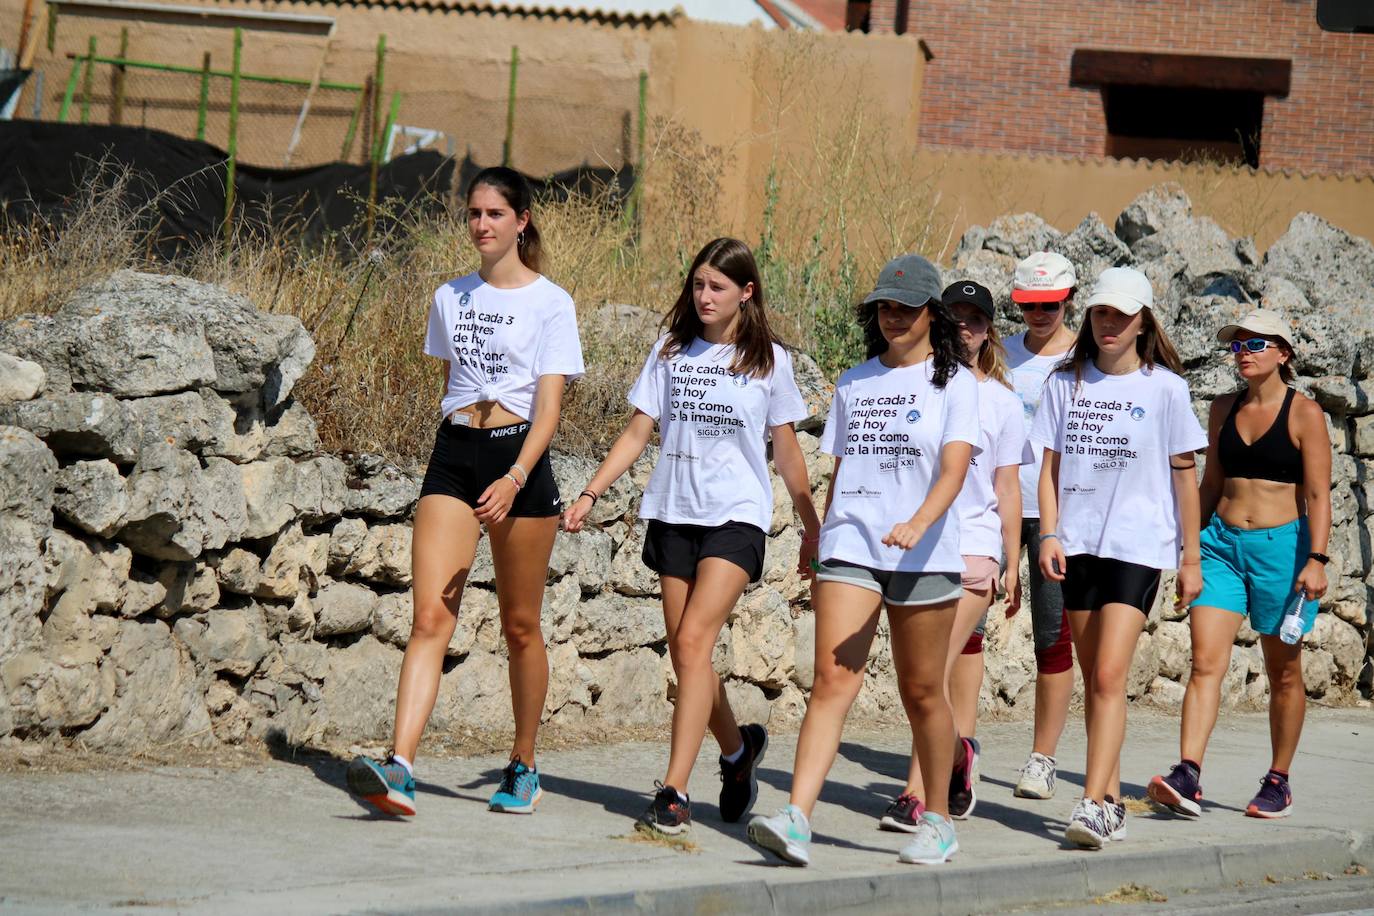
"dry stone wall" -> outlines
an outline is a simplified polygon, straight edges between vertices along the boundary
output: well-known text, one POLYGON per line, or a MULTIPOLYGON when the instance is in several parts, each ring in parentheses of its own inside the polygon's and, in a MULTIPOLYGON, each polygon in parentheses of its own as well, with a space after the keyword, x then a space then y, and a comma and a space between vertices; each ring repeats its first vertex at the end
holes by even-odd
MULTIPOLYGON (((313 356, 313 342, 296 320, 260 312, 240 297, 186 279, 123 272, 81 292, 56 314, 0 322, 0 741, 66 736, 103 751, 134 751, 171 743, 234 743, 278 729, 292 741, 337 744, 385 740, 410 619, 410 519, 419 492, 419 473, 370 455, 323 455, 312 420, 291 393, 313 356)), ((1113 263, 1139 265, 1154 281, 1162 314, 1187 360, 1198 405, 1235 384, 1211 334, 1262 294, 1277 300, 1299 328, 1301 385, 1328 410, 1335 449, 1332 586, 1305 655, 1310 696, 1347 703, 1370 689, 1370 626, 1367 615, 1374 499, 1374 393, 1367 366, 1374 329, 1374 247, 1304 214, 1264 257, 1192 212, 1181 191, 1160 187, 1135 200, 1111 229, 1093 216, 1065 235, 1031 215, 1008 217, 964 235, 947 275, 986 282, 1011 316, 1006 293, 1014 260, 1041 246, 1064 252, 1087 278, 1113 263)), ((638 559, 644 531, 635 506, 654 459, 652 451, 599 501, 584 532, 560 535, 551 558, 543 619, 552 669, 546 720, 594 736, 618 724, 660 726, 668 721, 675 687, 666 651, 656 579, 638 559)), ((777 480, 764 580, 745 594, 724 630, 714 658, 741 717, 784 725, 799 720, 811 682, 814 629, 806 586, 793 569, 801 537, 784 490, 777 480)), ((511 713, 490 551, 481 541, 431 726, 438 732, 504 729, 511 713)), ((1186 619, 1161 600, 1138 650, 1128 690, 1139 701, 1177 707, 1190 664, 1186 619)), ((984 708, 1029 711, 1035 686, 1028 612, 1007 620, 994 609, 987 642, 984 708)), ((886 628, 881 629, 855 716, 871 721, 901 716, 886 628)), ((812 414, 800 437, 819 505, 830 463, 815 438, 829 400, 829 385, 803 357, 799 374, 812 414)), ((1243 628, 1224 689, 1227 705, 1260 703, 1267 689, 1255 633, 1243 628)), ((560 454, 553 463, 561 491, 576 494, 594 470, 592 462, 560 454)))

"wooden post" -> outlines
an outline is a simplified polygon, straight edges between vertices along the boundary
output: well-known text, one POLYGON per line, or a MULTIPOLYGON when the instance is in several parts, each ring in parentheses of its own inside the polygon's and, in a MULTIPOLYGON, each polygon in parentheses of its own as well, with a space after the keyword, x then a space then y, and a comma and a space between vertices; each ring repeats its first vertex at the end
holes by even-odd
MULTIPOLYGON (((110 123, 117 125, 122 123, 127 77, 127 70, 124 63, 114 65, 111 78, 111 93, 112 97, 110 123)), ((119 60, 126 60, 128 53, 128 28, 122 26, 120 36, 119 60)))
POLYGON ((211 55, 208 51, 203 53, 198 102, 196 139, 203 142, 206 138, 210 83, 211 55))
POLYGON ((82 96, 80 112, 80 124, 88 124, 90 120, 91 99, 93 91, 93 75, 94 59, 97 54, 97 39, 93 34, 88 41, 88 54, 86 58, 82 84, 82 96))
POLYGON ((21 23, 21 27, 18 45, 17 57, 22 63, 28 50, 31 38, 31 31, 35 14, 35 0, 25 0, 21 23))
POLYGON ((226 251, 233 231, 231 219, 235 200, 236 165, 242 42, 242 28, 237 26, 234 30, 230 92, 227 155, 225 212, 223 228, 226 251))
POLYGON ((46 46, 50 54, 54 52, 58 23, 58 8, 54 5, 50 4, 46 4, 47 14, 47 23, 46 46))
POLYGON ((502 165, 509 167, 512 159, 515 118, 518 68, 519 62, 518 46, 512 45, 511 53, 505 138, 503 144, 502 165))
POLYGON ((366 234, 370 241, 375 225, 378 174, 380 149, 382 143, 381 130, 381 101, 384 84, 384 69, 386 50, 386 35, 381 33, 378 40, 371 103, 372 127, 374 134, 370 148, 369 178, 368 199, 366 217, 366 234))
POLYGON ((284 156, 283 167, 288 167, 301 138, 305 121, 309 113, 313 98, 319 86, 329 52, 332 39, 332 35, 326 37, 315 71, 310 84, 306 91, 302 105, 284 156))

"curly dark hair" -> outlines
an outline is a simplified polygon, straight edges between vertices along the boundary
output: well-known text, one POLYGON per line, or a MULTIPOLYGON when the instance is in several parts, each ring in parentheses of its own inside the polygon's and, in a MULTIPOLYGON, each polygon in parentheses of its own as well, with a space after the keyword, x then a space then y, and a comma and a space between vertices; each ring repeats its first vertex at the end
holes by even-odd
MULTIPOLYGON (((932 382, 936 388, 943 388, 961 365, 969 367, 959 333, 959 328, 946 308, 936 299, 929 299, 923 307, 930 310, 930 339, 933 351, 933 365, 932 382)), ((878 300, 857 305, 857 316, 864 335, 867 358, 871 359, 884 353, 888 348, 888 343, 883 336, 877 320, 878 300)))

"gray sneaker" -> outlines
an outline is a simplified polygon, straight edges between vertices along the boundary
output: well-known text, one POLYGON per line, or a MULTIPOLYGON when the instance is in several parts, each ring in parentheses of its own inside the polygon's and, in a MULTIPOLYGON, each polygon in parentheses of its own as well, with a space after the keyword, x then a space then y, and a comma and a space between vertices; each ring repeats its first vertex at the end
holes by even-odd
POLYGON ((786 864, 794 866, 805 866, 809 864, 809 844, 811 840, 811 830, 808 819, 798 807, 788 804, 772 817, 757 816, 749 822, 747 830, 750 842, 778 858, 786 864))
POLYGON ((925 812, 910 843, 901 849, 898 860, 903 863, 933 865, 946 863, 959 849, 953 824, 946 818, 931 812, 925 812))
POLYGON ((1055 758, 1032 751, 1026 763, 1021 769, 1021 775, 1014 789, 1014 796, 1018 797, 1044 800, 1052 798, 1055 792, 1056 774, 1056 762, 1055 758))

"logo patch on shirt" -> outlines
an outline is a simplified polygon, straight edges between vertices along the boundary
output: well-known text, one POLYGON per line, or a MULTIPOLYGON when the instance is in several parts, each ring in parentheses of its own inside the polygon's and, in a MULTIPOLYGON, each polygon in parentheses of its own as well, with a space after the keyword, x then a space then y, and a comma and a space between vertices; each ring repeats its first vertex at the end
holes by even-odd
POLYGON ((731 382, 736 387, 743 388, 748 385, 748 376, 743 374, 735 374, 731 376, 731 382))
POLYGON ((471 293, 464 291, 459 298, 459 305, 464 307, 468 305, 471 299, 471 293))
POLYGON ((883 494, 880 490, 875 490, 863 485, 860 485, 856 487, 848 490, 840 490, 840 496, 847 498, 881 498, 883 494))
POLYGON ((1137 406, 1130 411, 1130 415, 1133 420, 1140 421, 1145 417, 1146 413, 1145 408, 1137 406))
POLYGON ((919 421, 921 417, 920 410, 913 409, 908 411, 905 418, 908 423, 915 423, 919 421))

